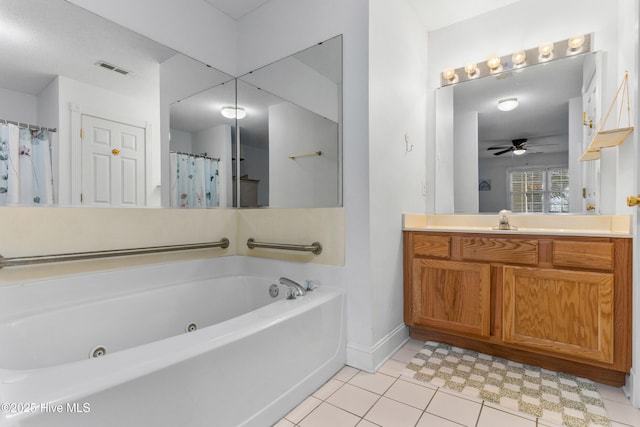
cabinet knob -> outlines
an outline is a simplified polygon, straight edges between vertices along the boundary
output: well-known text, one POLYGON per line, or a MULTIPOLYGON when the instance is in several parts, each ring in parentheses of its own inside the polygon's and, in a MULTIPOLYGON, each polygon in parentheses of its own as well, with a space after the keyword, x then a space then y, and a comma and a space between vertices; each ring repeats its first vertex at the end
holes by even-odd
POLYGON ((628 196, 627 199, 627 205, 630 207, 636 206, 640 205, 640 196, 628 196))
POLYGON ((120 150, 114 148, 112 151, 112 154, 117 156, 120 152, 120 150))

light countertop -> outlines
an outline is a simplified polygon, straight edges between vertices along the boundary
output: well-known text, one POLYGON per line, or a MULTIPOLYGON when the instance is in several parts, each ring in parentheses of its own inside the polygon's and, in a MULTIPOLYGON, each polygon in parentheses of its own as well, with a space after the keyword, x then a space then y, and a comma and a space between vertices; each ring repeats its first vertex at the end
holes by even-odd
POLYGON ((513 214, 509 215, 509 224, 517 227, 517 230, 502 230, 494 229, 498 224, 498 214, 456 215, 440 215, 414 214, 404 213, 403 218, 403 231, 434 231, 501 234, 525 234, 581 236, 616 237, 632 238, 631 215, 579 215, 567 214, 549 215, 513 214))

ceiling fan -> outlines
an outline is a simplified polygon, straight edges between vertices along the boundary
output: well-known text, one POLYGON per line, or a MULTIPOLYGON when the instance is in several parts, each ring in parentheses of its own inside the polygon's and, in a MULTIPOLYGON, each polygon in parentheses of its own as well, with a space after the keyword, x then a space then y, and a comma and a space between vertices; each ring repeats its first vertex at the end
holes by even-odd
POLYGON ((513 152, 514 154, 519 155, 524 154, 527 150, 525 144, 527 141, 526 137, 512 140, 512 146, 500 146, 488 147, 487 150, 502 150, 493 154, 497 156, 510 152, 513 152))

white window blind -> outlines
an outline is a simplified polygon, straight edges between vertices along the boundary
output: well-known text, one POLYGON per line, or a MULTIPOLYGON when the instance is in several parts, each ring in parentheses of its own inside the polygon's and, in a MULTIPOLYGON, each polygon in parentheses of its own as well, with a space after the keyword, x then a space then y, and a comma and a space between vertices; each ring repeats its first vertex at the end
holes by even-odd
POLYGON ((514 169, 507 172, 509 185, 510 208, 513 212, 526 213, 560 213, 569 212, 569 174, 567 168, 558 168, 538 169, 528 168, 526 169, 514 169))

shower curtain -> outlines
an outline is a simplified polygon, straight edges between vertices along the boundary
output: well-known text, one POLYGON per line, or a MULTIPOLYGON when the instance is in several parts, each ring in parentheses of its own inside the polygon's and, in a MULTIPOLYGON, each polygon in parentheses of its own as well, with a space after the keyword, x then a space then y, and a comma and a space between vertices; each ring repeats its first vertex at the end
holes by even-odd
POLYGON ((12 124, 0 124, 0 205, 10 205, 53 204, 53 189, 51 151, 49 133, 45 130, 33 130, 19 127, 12 124))
POLYGON ((171 207, 215 207, 219 206, 218 161, 207 157, 172 152, 170 155, 171 177, 171 207))

